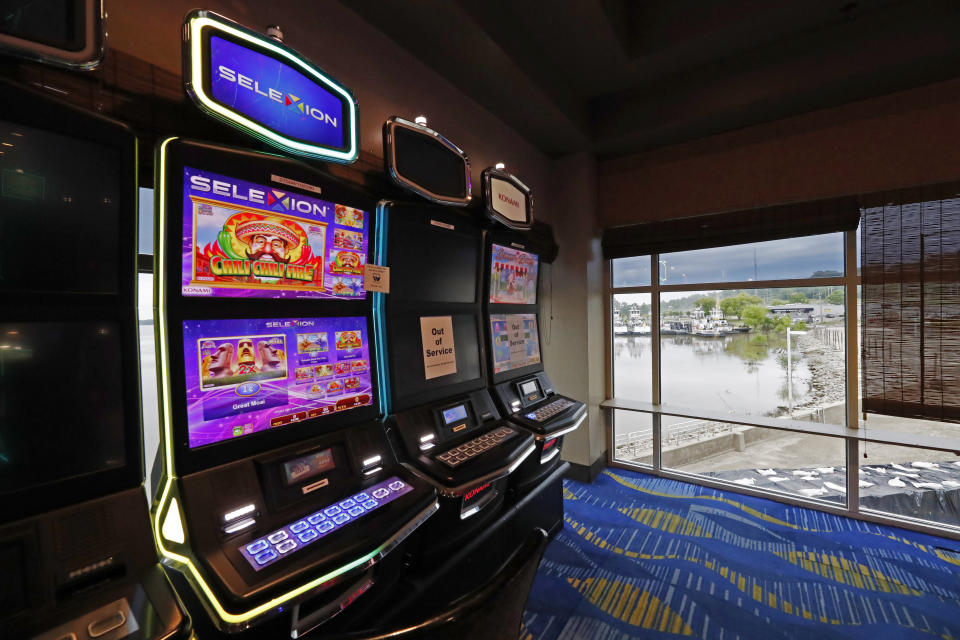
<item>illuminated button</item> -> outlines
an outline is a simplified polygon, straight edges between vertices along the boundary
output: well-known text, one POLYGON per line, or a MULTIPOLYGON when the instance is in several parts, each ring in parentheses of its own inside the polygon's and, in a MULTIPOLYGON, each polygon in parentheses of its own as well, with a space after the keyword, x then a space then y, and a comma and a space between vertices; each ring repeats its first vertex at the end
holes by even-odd
POLYGON ((259 565, 262 565, 278 557, 277 552, 272 549, 269 549, 254 557, 255 562, 259 565))
POLYGON ((324 515, 320 513, 310 515, 307 519, 308 522, 313 525, 317 525, 318 524, 326 519, 324 515))
POLYGON ((526 418, 533 420, 534 420, 537 418, 536 414, 531 412, 531 413, 526 414, 526 418))
POLYGON ((405 484, 401 481, 397 480, 399 481, 390 482, 389 487, 391 491, 398 491, 404 488, 405 484))
POLYGON ((246 546, 246 551, 252 555, 256 554, 268 548, 269 544, 266 540, 260 539, 251 544, 246 546))
POLYGON ((341 513, 336 516, 333 519, 336 524, 342 524, 350 520, 350 516, 346 513, 341 513))
POLYGON ((296 548, 297 544, 293 539, 287 540, 277 545, 276 549, 279 553, 284 554, 296 548))
POLYGON ((321 533, 325 533, 333 529, 335 525, 331 521, 326 521, 317 526, 317 530, 321 533))
POLYGON ((354 496, 353 495, 353 499, 359 503, 370 499, 370 496, 366 493, 359 493, 354 496))
POLYGON ((290 531, 296 534, 304 531, 309 528, 309 524, 306 521, 302 520, 290 525, 290 531))
POLYGON ((358 505, 353 507, 348 510, 348 513, 352 516, 358 516, 364 513, 365 511, 364 507, 358 505))
POLYGON ((376 500, 372 499, 369 499, 362 504, 363 507, 368 510, 375 508, 379 504, 376 500))
POLYGON ((345 510, 350 508, 356 505, 356 502, 352 499, 348 499, 339 503, 340 507, 345 510))
POLYGON ((318 533, 312 529, 309 529, 297 535, 298 539, 303 543, 306 543, 318 537, 318 533))
POLYGON ((373 496, 378 499, 381 499, 389 495, 390 492, 386 489, 382 488, 378 488, 373 492, 373 496))
POLYGON ((268 536, 267 538, 271 543, 275 545, 285 540, 289 537, 285 530, 280 530, 268 536))
POLYGON ((324 509, 324 514, 329 517, 332 517, 338 514, 342 511, 340 507, 334 505, 334 506, 324 509))

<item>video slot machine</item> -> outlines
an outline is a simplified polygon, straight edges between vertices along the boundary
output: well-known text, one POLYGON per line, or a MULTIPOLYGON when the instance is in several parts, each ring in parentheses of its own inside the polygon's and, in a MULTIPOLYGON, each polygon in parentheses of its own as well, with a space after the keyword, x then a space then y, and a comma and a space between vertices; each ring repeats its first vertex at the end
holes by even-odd
MULTIPOLYGON (((304 635, 339 613, 372 588, 398 577, 401 544, 438 509, 435 489, 398 464, 382 430, 372 301, 365 289, 364 269, 371 250, 373 198, 304 162, 283 156, 172 138, 157 146, 156 322, 160 381, 162 473, 152 512, 157 545, 185 598, 202 606, 217 632, 304 635)), ((267 141, 288 152, 303 152, 310 139, 310 156, 343 162, 356 156, 356 112, 352 97, 287 47, 210 12, 192 12, 186 20, 190 92, 204 109, 220 108, 217 117, 244 130, 253 122, 267 141), (270 95, 292 86, 304 108, 278 112, 270 95), (238 90, 237 85, 259 87, 261 92, 238 90), (334 124, 350 129, 333 135, 334 124)))
POLYGON ((423 530, 418 558, 422 566, 440 566, 454 550, 470 546, 477 533, 501 513, 509 477, 535 449, 532 434, 505 422, 485 387, 480 274, 482 258, 482 229, 475 217, 457 208, 470 201, 470 169, 465 154, 455 145, 424 125, 393 117, 383 127, 388 169, 395 182, 433 202, 405 203, 382 201, 377 208, 379 260, 390 267, 390 292, 376 294, 387 358, 389 414, 385 423, 409 466, 435 486, 440 496, 440 512, 423 530))
POLYGON ((99 638, 162 639, 188 636, 190 623, 160 565, 152 539, 143 478, 136 300, 136 137, 126 126, 6 82, 0 84, 0 385, 0 637, 50 640, 99 638))
POLYGON ((586 404, 557 393, 544 368, 541 356, 539 286, 541 243, 533 235, 533 199, 530 190, 515 176, 501 169, 487 168, 483 174, 486 213, 494 224, 485 234, 485 326, 489 357, 489 379, 497 407, 507 419, 535 434, 536 452, 512 478, 519 494, 528 493, 531 486, 550 474, 561 463, 560 452, 563 435, 576 430, 587 416, 586 404))

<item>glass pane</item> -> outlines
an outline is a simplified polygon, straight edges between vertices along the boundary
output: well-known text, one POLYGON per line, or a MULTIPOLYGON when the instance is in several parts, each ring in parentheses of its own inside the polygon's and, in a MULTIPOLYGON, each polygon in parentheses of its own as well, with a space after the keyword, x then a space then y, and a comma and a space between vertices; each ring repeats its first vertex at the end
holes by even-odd
POLYGON ((159 416, 153 312, 153 274, 141 272, 138 276, 138 304, 141 380, 141 393, 144 457, 148 495, 152 495, 150 484, 152 467, 159 443, 159 416))
POLYGON ((651 286, 650 263, 650 256, 636 256, 638 257, 621 258, 612 260, 613 287, 647 286, 651 286))
POLYGON ((661 298, 661 398, 662 403, 734 414, 776 417, 792 415, 793 419, 845 424, 844 300, 842 287, 807 287, 800 288, 763 289, 662 293, 661 298))
POLYGON ((650 466, 652 462, 653 443, 652 438, 652 414, 632 411, 614 410, 613 414, 614 426, 614 458, 619 461, 650 466))
POLYGON ((806 434, 759 427, 735 425, 730 423, 663 415, 661 419, 662 429, 662 466, 758 489, 776 490, 802 497, 846 503, 845 445, 842 438, 806 434))
POLYGON ((154 203, 153 199, 154 189, 140 187, 138 193, 138 250, 140 254, 149 255, 153 255, 154 225, 154 203))
POLYGON ((843 232, 827 234, 664 254, 660 254, 660 282, 664 285, 716 282, 734 282, 842 276, 844 267, 843 242, 843 232))
POLYGON ((652 401, 652 366, 650 313, 651 293, 642 294, 616 294, 612 299, 614 396, 618 398, 646 401, 652 401))
POLYGON ((955 453, 868 442, 861 444, 861 449, 868 455, 860 464, 860 507, 883 512, 889 515, 910 517, 960 527, 960 457, 955 453))

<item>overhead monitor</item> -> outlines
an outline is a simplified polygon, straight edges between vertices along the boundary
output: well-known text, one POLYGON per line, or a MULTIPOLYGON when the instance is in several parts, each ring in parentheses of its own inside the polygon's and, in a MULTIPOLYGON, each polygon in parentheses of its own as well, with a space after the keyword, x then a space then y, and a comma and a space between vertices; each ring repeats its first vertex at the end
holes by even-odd
POLYGON ((0 116, 0 275, 0 291, 42 291, 54 293, 118 293, 121 268, 128 265, 120 254, 121 231, 120 214, 122 201, 130 195, 122 191, 133 169, 122 166, 125 154, 109 140, 95 142, 87 138, 37 128, 4 119, 0 116))
POLYGON ((183 253, 181 289, 183 296, 356 299, 365 299, 364 269, 367 259, 369 220, 368 212, 307 194, 278 182, 271 185, 255 183, 232 176, 186 166, 182 175, 183 253))
POLYGON ((187 92, 202 110, 220 120, 289 153, 343 163, 356 161, 359 148, 356 100, 350 91, 331 76, 282 42, 247 28, 213 12, 196 10, 188 14, 184 29, 184 75, 187 92))
POLYGON ((99 65, 104 55, 103 0, 62 0, 41 2, 34 0, 5 0, 0 6, 0 50, 18 56, 50 64, 72 68, 91 69, 99 65))
POLYGON ((541 362, 539 339, 536 314, 490 314, 490 334, 494 377, 500 374, 524 370, 520 373, 526 373, 530 367, 539 367, 541 362))
POLYGON ((494 243, 491 247, 491 257, 489 267, 489 304, 511 304, 532 305, 537 303, 538 264, 538 255, 515 248, 494 243))
POLYGON ((196 448, 276 428, 280 428, 374 404, 367 320, 363 317, 324 317, 317 318, 226 319, 188 320, 183 322, 183 343, 189 448, 196 448))
POLYGON ((38 322, 0 322, 0 496, 26 489, 79 478, 94 473, 127 466, 126 420, 131 418, 125 411, 121 328, 118 322, 105 320, 85 321, 59 320, 38 322))
POLYGON ((470 163, 464 151, 435 131, 425 126, 395 116, 388 119, 384 125, 384 152, 389 175, 400 186, 436 203, 457 206, 466 206, 472 200, 470 163))
POLYGON ((484 170, 482 176, 485 198, 485 211, 488 217, 512 229, 527 230, 533 226, 533 197, 530 189, 518 178, 512 174, 500 169, 491 167, 484 170))

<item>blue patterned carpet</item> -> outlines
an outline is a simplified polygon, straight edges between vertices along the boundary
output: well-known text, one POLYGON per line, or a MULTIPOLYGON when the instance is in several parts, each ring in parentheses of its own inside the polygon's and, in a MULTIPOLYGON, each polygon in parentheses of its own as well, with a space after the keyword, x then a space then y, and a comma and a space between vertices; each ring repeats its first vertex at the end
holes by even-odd
POLYGON ((731 639, 836 638, 957 639, 960 635, 960 542, 872 524, 766 500, 622 470, 607 470, 590 485, 565 480, 565 527, 548 547, 527 604, 521 640, 618 640, 683 637, 731 639))

